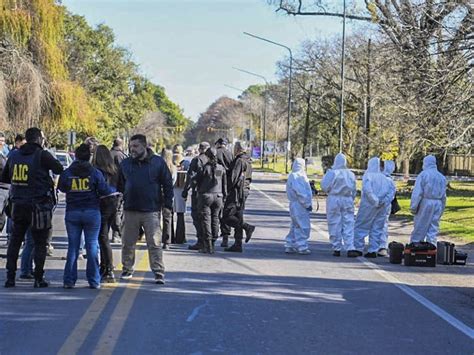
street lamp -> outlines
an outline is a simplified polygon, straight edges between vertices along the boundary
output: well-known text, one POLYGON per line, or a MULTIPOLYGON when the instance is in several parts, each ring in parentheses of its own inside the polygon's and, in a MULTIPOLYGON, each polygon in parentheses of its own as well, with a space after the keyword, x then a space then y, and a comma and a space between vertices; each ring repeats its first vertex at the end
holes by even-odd
POLYGON ((243 32, 244 34, 257 39, 282 47, 288 50, 290 57, 289 75, 288 94, 288 106, 287 129, 287 147, 285 159, 285 173, 288 173, 289 152, 291 148, 290 136, 290 132, 291 124, 290 126, 291 112, 292 88, 292 69, 293 57, 292 52, 290 48, 280 43, 258 36, 251 34, 247 32, 243 32))
POLYGON ((339 140, 339 152, 342 153, 343 147, 343 134, 344 112, 344 90, 345 78, 344 80, 345 72, 345 36, 346 14, 346 0, 343 0, 343 20, 342 43, 342 47, 341 70, 341 82, 340 105, 340 128, 339 135, 340 133, 339 140))
POLYGON ((233 67, 233 69, 240 71, 253 76, 258 77, 264 80, 265 84, 264 104, 263 115, 262 133, 261 146, 261 167, 263 170, 264 166, 265 144, 266 138, 266 122, 267 104, 267 100, 268 82, 264 76, 239 68, 233 67))

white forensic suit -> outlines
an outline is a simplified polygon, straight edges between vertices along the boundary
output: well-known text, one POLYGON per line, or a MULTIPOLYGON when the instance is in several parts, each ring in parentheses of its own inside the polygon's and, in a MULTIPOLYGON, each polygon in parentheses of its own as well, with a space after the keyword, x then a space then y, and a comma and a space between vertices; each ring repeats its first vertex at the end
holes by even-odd
POLYGON ((427 155, 423 161, 423 170, 417 177, 411 199, 410 208, 411 212, 415 214, 414 221, 414 229, 411 235, 411 242, 415 242, 426 241, 432 244, 436 245, 437 241, 437 235, 439 228, 439 222, 444 210, 446 202, 446 178, 437 170, 436 159, 433 155, 427 155))
POLYGON ((305 170, 305 160, 298 158, 293 162, 292 171, 289 175, 286 187, 287 196, 289 201, 289 209, 291 220, 291 225, 290 230, 286 238, 285 248, 285 252, 289 253, 296 252, 303 254, 309 254, 308 241, 310 234, 311 227, 310 220, 310 213, 312 209, 312 191, 305 170))
POLYGON ((362 194, 359 209, 355 220, 354 237, 354 245, 356 250, 363 252, 365 241, 365 237, 369 235, 369 240, 368 253, 375 253, 378 251, 381 237, 383 230, 386 217, 386 213, 387 209, 394 197, 395 193, 395 186, 393 181, 388 180, 384 174, 380 170, 380 161, 378 157, 374 157, 369 160, 367 169, 363 177, 362 194))
MULTIPOLYGON (((386 215, 383 231, 380 241, 379 250, 388 248, 388 230, 389 218, 391 211, 391 203, 387 206, 386 215)), ((395 165, 394 161, 390 160, 386 160, 388 161, 384 161, 384 168, 383 173, 387 178, 391 182, 393 183, 393 180, 391 176, 395 169, 395 165)))
POLYGON ((327 219, 330 241, 334 251, 341 251, 341 249, 350 250, 354 250, 353 236, 354 230, 354 199, 356 195, 356 182, 355 175, 347 168, 345 156, 341 153, 336 155, 334 163, 332 167, 324 176, 321 182, 321 189, 328 194, 326 206, 327 219))

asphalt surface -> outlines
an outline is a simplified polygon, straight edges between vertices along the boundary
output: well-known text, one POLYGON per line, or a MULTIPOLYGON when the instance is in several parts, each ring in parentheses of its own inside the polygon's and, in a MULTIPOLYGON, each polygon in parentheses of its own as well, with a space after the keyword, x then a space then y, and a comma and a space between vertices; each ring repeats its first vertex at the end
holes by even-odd
MULTIPOLYGON (((313 254, 305 256, 283 254, 283 241, 289 227, 289 218, 283 184, 278 181, 257 180, 248 202, 246 220, 258 227, 254 236, 242 254, 224 253, 220 247, 213 257, 186 250, 186 246, 175 246, 165 252, 166 286, 155 285, 148 264, 146 245, 140 245, 134 279, 96 290, 88 289, 85 279, 85 261, 80 261, 80 281, 74 290, 63 290, 62 273, 67 244, 61 208, 55 218, 55 256, 47 260, 47 277, 51 282, 50 289, 34 290, 31 282, 18 281, 15 289, 0 288, 0 354, 71 354, 75 353, 116 354, 207 354, 214 353, 237 354, 286 354, 290 353, 343 354, 474 354, 474 266, 438 266, 434 268, 413 268, 389 264, 385 257, 369 262, 363 258, 332 257, 327 237, 327 228, 324 212, 324 200, 320 199, 320 210, 312 215, 313 230, 310 244, 313 254)), ((404 240, 410 227, 393 220, 390 231, 393 239, 404 240)), ((194 242, 193 230, 189 214, 187 220, 187 241, 194 242)), ((114 245, 115 265, 120 262, 120 246, 114 245)), ((4 270, 5 260, 0 258, 0 267, 4 270)), ((6 277, 2 271, 0 278, 2 285, 6 277)))

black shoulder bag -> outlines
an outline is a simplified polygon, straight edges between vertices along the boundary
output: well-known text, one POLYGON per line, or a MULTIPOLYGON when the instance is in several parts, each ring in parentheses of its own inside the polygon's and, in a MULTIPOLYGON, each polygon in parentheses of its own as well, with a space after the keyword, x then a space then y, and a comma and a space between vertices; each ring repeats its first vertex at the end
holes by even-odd
MULTIPOLYGON (((52 221, 54 206, 54 191, 52 192, 50 191, 47 196, 45 196, 37 200, 33 200, 32 209, 32 218, 31 223, 32 229, 39 230, 52 229, 52 221)), ((39 171, 41 167, 41 160, 42 150, 38 150, 35 154, 34 160, 35 172, 39 171)), ((34 180, 36 183, 36 176, 34 176, 34 180)))

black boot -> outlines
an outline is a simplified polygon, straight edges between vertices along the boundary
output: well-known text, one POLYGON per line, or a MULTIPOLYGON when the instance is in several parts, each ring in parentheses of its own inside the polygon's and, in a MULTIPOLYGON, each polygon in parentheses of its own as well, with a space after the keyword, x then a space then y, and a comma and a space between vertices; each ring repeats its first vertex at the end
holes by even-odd
POLYGON ((45 288, 49 286, 48 280, 47 282, 44 278, 40 279, 36 279, 34 283, 34 288, 45 288))
POLYGON ((222 241, 220 246, 226 248, 228 247, 228 237, 227 235, 223 235, 222 237, 222 241))
POLYGON ((239 243, 234 243, 231 247, 225 248, 224 251, 229 252, 237 252, 242 253, 242 245, 239 243))
POLYGON ((198 242, 193 245, 188 246, 188 249, 191 250, 199 250, 203 247, 202 243, 198 242))
POLYGON ((214 254, 214 240, 209 240, 207 243, 207 250, 209 254, 214 254))
POLYGON ((245 232, 246 236, 245 241, 245 243, 248 243, 250 240, 255 230, 255 226, 251 225, 247 223, 244 223, 243 228, 245 232))
POLYGON ((15 279, 7 278, 7 280, 5 282, 4 287, 6 288, 10 288, 15 287, 15 279))
POLYGON ((113 271, 113 268, 107 268, 103 275, 102 275, 101 279, 101 283, 116 283, 113 271))

